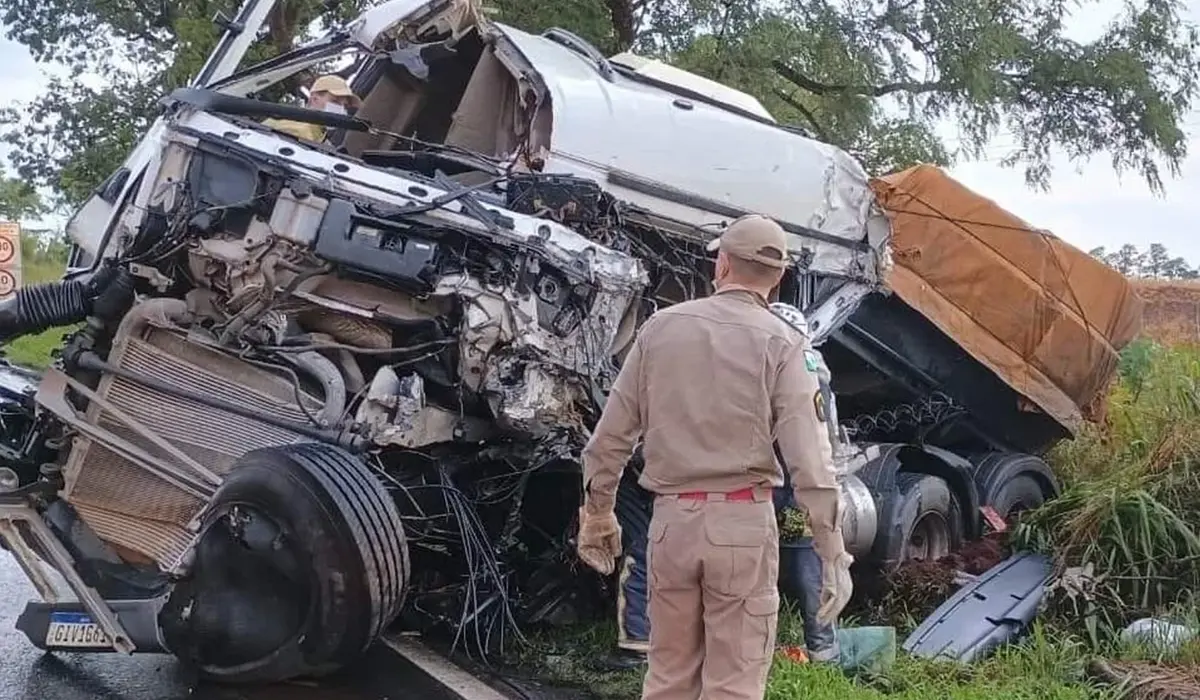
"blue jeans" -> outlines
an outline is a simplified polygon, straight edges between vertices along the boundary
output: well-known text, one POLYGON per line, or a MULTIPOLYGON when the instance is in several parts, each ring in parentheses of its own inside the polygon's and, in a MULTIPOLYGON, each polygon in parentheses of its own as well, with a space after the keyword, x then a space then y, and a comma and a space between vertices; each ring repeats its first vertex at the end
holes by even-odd
POLYGON ((622 531, 622 544, 623 554, 619 569, 618 604, 618 648, 634 651, 647 651, 649 646, 648 587, 647 557, 649 524, 653 506, 653 496, 636 483, 637 474, 631 469, 627 469, 618 489, 615 512, 622 531))
MULTIPOLYGON (((820 559, 812 548, 810 539, 799 554, 802 557, 799 606, 802 617, 806 648, 815 660, 824 661, 837 653, 837 640, 835 627, 831 624, 823 625, 818 622, 817 613, 820 607, 820 596, 822 567, 820 559)), ((777 512, 789 507, 796 507, 794 493, 791 488, 790 478, 785 468, 785 486, 773 490, 773 502, 777 512)))

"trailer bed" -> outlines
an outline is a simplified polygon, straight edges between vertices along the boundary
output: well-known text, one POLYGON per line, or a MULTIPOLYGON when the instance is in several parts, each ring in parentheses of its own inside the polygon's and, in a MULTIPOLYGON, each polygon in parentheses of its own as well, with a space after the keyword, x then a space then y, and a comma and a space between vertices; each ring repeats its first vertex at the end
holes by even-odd
MULTIPOLYGON (((1035 229, 995 203, 965 187, 936 166, 922 165, 874 180, 871 185, 892 222, 894 264, 887 277, 887 285, 904 305, 912 308, 1017 394, 1013 411, 1044 413, 1073 435, 1090 417, 1116 371, 1119 353, 1141 330, 1143 303, 1128 279, 1092 256, 1045 231, 1035 229)), ((947 386, 954 397, 971 403, 970 386, 947 386)), ((855 316, 872 316, 868 307, 855 316)), ((937 366, 937 357, 925 361, 937 366)), ((941 362, 956 361, 947 355, 941 362)))

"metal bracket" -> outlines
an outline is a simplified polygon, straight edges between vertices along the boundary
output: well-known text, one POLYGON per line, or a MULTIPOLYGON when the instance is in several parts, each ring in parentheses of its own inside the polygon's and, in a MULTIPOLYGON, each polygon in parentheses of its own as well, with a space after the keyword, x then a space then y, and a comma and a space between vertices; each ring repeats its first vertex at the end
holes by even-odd
POLYGON ((0 495, 0 534, 29 579, 46 602, 54 603, 59 601, 58 592, 42 567, 39 556, 26 540, 17 523, 24 523, 38 546, 37 549, 49 558, 49 563, 63 576, 74 593, 103 631, 115 650, 127 654, 132 654, 136 647, 112 610, 96 590, 85 583, 76 571, 74 559, 51 530, 39 513, 26 503, 12 501, 13 495, 0 495))

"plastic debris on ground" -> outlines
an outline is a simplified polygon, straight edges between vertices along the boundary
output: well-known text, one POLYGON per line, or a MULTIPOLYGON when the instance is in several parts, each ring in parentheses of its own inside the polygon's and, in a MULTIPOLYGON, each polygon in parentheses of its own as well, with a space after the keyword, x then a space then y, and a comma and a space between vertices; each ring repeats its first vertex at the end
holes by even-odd
POLYGON ((1133 622, 1124 629, 1121 634, 1122 641, 1128 644, 1142 644, 1163 652, 1172 653, 1176 652, 1183 646, 1197 639, 1200 635, 1200 630, 1187 626, 1156 618, 1142 618, 1133 622))
POLYGON ((944 658, 965 662, 970 662, 1017 638, 1033 620, 1045 592, 1045 586, 1052 573, 1052 563, 1049 558, 1036 554, 1018 554, 980 575, 959 590, 935 610, 904 642, 903 649, 913 655, 929 658, 944 658))
POLYGON ((854 674, 883 674, 895 664, 897 653, 897 637, 894 627, 873 627, 843 628, 837 630, 837 635, 839 650, 839 664, 843 671, 854 674))
POLYGON ((806 649, 801 646, 796 646, 792 645, 783 647, 778 650, 778 654, 784 658, 796 664, 805 664, 809 662, 809 658, 806 649))

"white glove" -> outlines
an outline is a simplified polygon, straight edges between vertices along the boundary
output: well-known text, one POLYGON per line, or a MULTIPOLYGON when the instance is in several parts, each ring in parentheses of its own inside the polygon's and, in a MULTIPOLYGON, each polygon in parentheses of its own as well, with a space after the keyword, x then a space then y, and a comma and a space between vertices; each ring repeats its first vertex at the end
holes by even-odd
POLYGON ((822 584, 820 594, 820 605, 817 615, 818 621, 823 625, 831 625, 836 621, 848 603, 853 592, 853 584, 850 572, 850 567, 854 560, 853 556, 841 550, 831 561, 822 560, 822 584))
POLYGON ((605 576, 612 574, 615 569, 615 563, 621 552, 621 528, 613 512, 609 511, 590 515, 586 505, 579 509, 580 526, 577 541, 577 552, 580 559, 592 569, 605 576))

